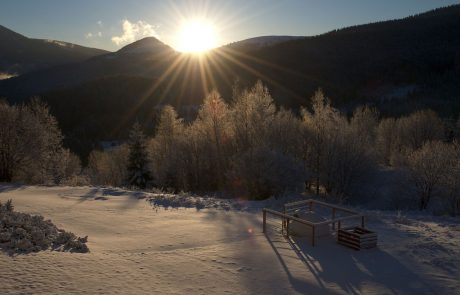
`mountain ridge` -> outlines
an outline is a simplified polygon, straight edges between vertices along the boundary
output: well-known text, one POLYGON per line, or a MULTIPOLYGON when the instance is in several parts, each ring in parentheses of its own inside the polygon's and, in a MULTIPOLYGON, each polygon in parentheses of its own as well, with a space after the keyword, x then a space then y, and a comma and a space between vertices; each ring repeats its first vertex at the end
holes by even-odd
MULTIPOLYGON (((64 130, 65 134, 91 133, 91 140, 123 138, 127 129, 110 126, 90 114, 101 113, 112 113, 124 119, 124 126, 128 126, 138 118, 154 122, 147 109, 169 104, 179 109, 186 106, 199 106, 210 91, 216 88, 229 103, 236 85, 241 88, 250 87, 258 80, 262 80, 268 87, 277 105, 295 109, 309 106, 309 99, 316 89, 322 88, 334 106, 350 113, 357 105, 367 104, 378 108, 382 114, 396 116, 423 108, 433 108, 445 117, 456 117, 460 112, 460 4, 405 18, 350 27, 331 31, 321 35, 290 40, 250 51, 240 50, 226 46, 211 50, 208 54, 198 57, 188 54, 181 54, 164 44, 163 50, 151 52, 137 49, 152 44, 161 45, 158 40, 148 39, 126 47, 127 52, 136 49, 133 54, 110 53, 96 56, 82 62, 52 68, 6 80, 0 82, 0 96, 6 97, 12 102, 19 102, 32 95, 40 95, 49 103, 58 121, 67 121, 64 130), (76 110, 68 108, 67 103, 78 106, 86 120, 74 116, 71 122, 65 119, 76 110), (89 116, 94 124, 90 127, 87 123, 89 116)), ((114 122, 119 119, 111 117, 114 122)))
POLYGON ((54 40, 29 38, 0 25, 0 40, 2 44, 0 48, 0 73, 5 73, 17 75, 48 68, 59 65, 76 62, 80 62, 97 55, 108 53, 109 52, 101 49, 86 47, 67 42, 54 40))

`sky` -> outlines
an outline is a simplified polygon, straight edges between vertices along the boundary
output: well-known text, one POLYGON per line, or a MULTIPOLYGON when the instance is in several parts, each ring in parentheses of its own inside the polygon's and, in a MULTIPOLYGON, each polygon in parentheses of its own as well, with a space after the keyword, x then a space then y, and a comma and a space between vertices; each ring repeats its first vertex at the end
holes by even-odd
POLYGON ((179 45, 178 32, 182 24, 188 20, 203 20, 212 25, 216 38, 216 45, 221 45, 257 36, 276 35, 311 36, 347 26, 405 17, 436 8, 460 3, 460 1, 440 0, 289 0, 235 0, 231 1, 217 0, 180 0, 176 1, 160 0, 52 0, 0 0, 0 24, 28 37, 59 40, 114 51, 134 41, 147 36, 153 36, 176 49, 179 45))

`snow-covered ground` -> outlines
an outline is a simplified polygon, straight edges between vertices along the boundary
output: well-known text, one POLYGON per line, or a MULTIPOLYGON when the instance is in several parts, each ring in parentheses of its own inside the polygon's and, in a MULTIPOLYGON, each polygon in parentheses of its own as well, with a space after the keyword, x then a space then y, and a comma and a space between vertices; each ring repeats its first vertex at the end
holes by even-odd
POLYGON ((158 195, 105 188, 81 187, 35 187, 2 185, 0 189, 0 202, 12 198, 17 211, 40 214, 50 219, 58 226, 81 236, 89 235, 90 254, 76 254, 48 251, 11 257, 0 252, 0 294, 235 294, 456 294, 460 288, 460 226, 457 219, 417 215, 401 216, 394 212, 369 211, 369 227, 379 233, 379 245, 376 249, 356 251, 337 245, 332 237, 321 238, 313 249, 305 238, 284 239, 279 232, 279 223, 271 219, 267 236, 261 232, 261 217, 260 208, 266 205, 276 206, 275 201, 261 202, 228 201, 211 198, 195 198, 186 196, 158 195), (175 207, 186 205, 187 209, 165 210, 164 205, 175 207))

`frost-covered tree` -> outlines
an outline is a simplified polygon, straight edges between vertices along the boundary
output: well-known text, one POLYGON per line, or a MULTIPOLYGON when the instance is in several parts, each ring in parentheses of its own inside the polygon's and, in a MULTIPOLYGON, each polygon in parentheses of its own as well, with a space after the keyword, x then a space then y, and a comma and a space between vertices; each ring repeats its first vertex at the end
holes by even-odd
POLYGON ((20 138, 18 134, 18 124, 20 123, 19 116, 19 111, 17 107, 11 106, 4 101, 0 101, 0 182, 10 182, 12 179, 17 168, 21 161, 21 155, 18 154, 18 149, 20 145, 20 138))
POLYGON ((362 106, 357 108, 353 113, 353 115, 350 121, 350 126, 358 140, 361 144, 365 144, 369 149, 374 145, 376 138, 377 129, 379 122, 379 114, 377 110, 366 106, 362 106))
POLYGON ((425 110, 421 111, 417 111, 407 116, 396 119, 390 118, 382 120, 377 129, 377 145, 381 163, 396 166, 405 166, 404 162, 408 155, 415 150, 419 149, 427 142, 441 140, 445 139, 445 132, 443 123, 436 113, 430 110, 425 110))
POLYGON ((184 129, 185 127, 182 119, 178 117, 177 113, 172 106, 165 106, 162 110, 156 131, 156 135, 149 143, 149 156, 151 160, 152 170, 154 174, 155 181, 158 186, 164 188, 182 189, 184 181, 183 158, 183 151, 184 129))
POLYGON ((303 121, 305 128, 305 153, 304 158, 311 177, 310 183, 314 184, 315 192, 319 195, 321 186, 327 193, 340 197, 342 201, 346 198, 351 196, 368 175, 371 175, 374 168, 374 153, 375 131, 378 114, 373 110, 365 107, 357 109, 350 121, 336 109, 332 107, 322 91, 318 90, 312 98, 312 112, 302 109, 303 121))
POLYGON ((267 88, 263 85, 261 81, 258 81, 252 89, 242 91, 239 95, 235 97, 232 106, 232 115, 231 120, 234 131, 236 150, 239 154, 249 149, 259 147, 266 146, 269 141, 270 131, 276 111, 274 101, 267 88))
POLYGON ((57 184, 61 183, 73 175, 80 173, 80 168, 74 155, 64 148, 62 142, 63 137, 57 123, 56 119, 50 114, 48 106, 37 98, 32 98, 27 105, 15 106, 9 106, 6 102, 0 103, 0 179, 4 181, 22 181, 28 183, 50 183, 57 184))
POLYGON ((206 140, 205 152, 207 155, 208 169, 207 173, 212 177, 208 180, 214 184, 216 188, 222 188, 225 178, 225 172, 228 167, 228 154, 231 143, 231 131, 229 126, 230 115, 228 107, 217 91, 212 91, 205 99, 199 111, 197 120, 194 123, 201 136, 206 140))
POLYGON ((386 165, 390 165, 395 162, 394 159, 395 153, 398 149, 399 144, 397 128, 398 128, 397 119, 393 118, 386 118, 381 120, 377 128, 376 143, 376 147, 381 163, 386 165))
POLYGON ((304 127, 300 118, 291 111, 283 108, 281 108, 275 115, 271 123, 271 127, 269 130, 269 141, 268 145, 271 149, 276 150, 297 160, 302 160, 304 153, 304 143, 305 143, 303 135, 304 131, 304 127))
POLYGON ((308 146, 305 157, 307 166, 309 169, 314 180, 316 194, 319 195, 321 183, 321 175, 327 174, 324 170, 328 167, 324 162, 330 153, 334 151, 331 145, 337 136, 337 132, 341 122, 344 123, 337 110, 331 106, 328 98, 324 94, 320 88, 315 93, 311 100, 312 104, 312 113, 305 109, 302 110, 303 121, 306 127, 306 137, 308 142, 308 146))
POLYGON ((128 177, 127 179, 129 184, 141 188, 145 188, 150 180, 152 179, 149 169, 149 162, 147 150, 147 144, 145 136, 139 123, 136 122, 133 126, 130 132, 128 145, 129 149, 128 166, 128 177))
POLYGON ((414 186, 418 195, 419 201, 419 209, 423 210, 427 209, 432 197, 436 190, 442 186, 442 183, 448 173, 452 154, 450 145, 439 141, 431 141, 426 143, 419 149, 414 151, 408 156, 406 169, 409 175, 410 180, 414 186))

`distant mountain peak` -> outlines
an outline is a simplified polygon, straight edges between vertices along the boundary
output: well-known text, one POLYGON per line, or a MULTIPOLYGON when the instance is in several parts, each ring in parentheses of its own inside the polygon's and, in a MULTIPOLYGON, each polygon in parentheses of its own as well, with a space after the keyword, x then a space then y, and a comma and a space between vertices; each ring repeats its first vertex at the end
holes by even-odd
POLYGON ((0 79, 14 75, 21 75, 25 73, 31 72, 56 66, 76 62, 80 62, 99 55, 106 54, 107 51, 98 49, 85 47, 66 42, 47 39, 37 39, 29 38, 0 25, 0 75, 0 79))
POLYGON ((125 46, 116 52, 119 53, 132 53, 136 54, 141 53, 156 52, 166 50, 173 50, 169 46, 154 37, 147 37, 140 40, 134 42, 125 46))
POLYGON ((3 40, 9 40, 13 39, 18 40, 23 40, 28 38, 24 36, 9 29, 1 25, 0 26, 0 38, 3 40))

